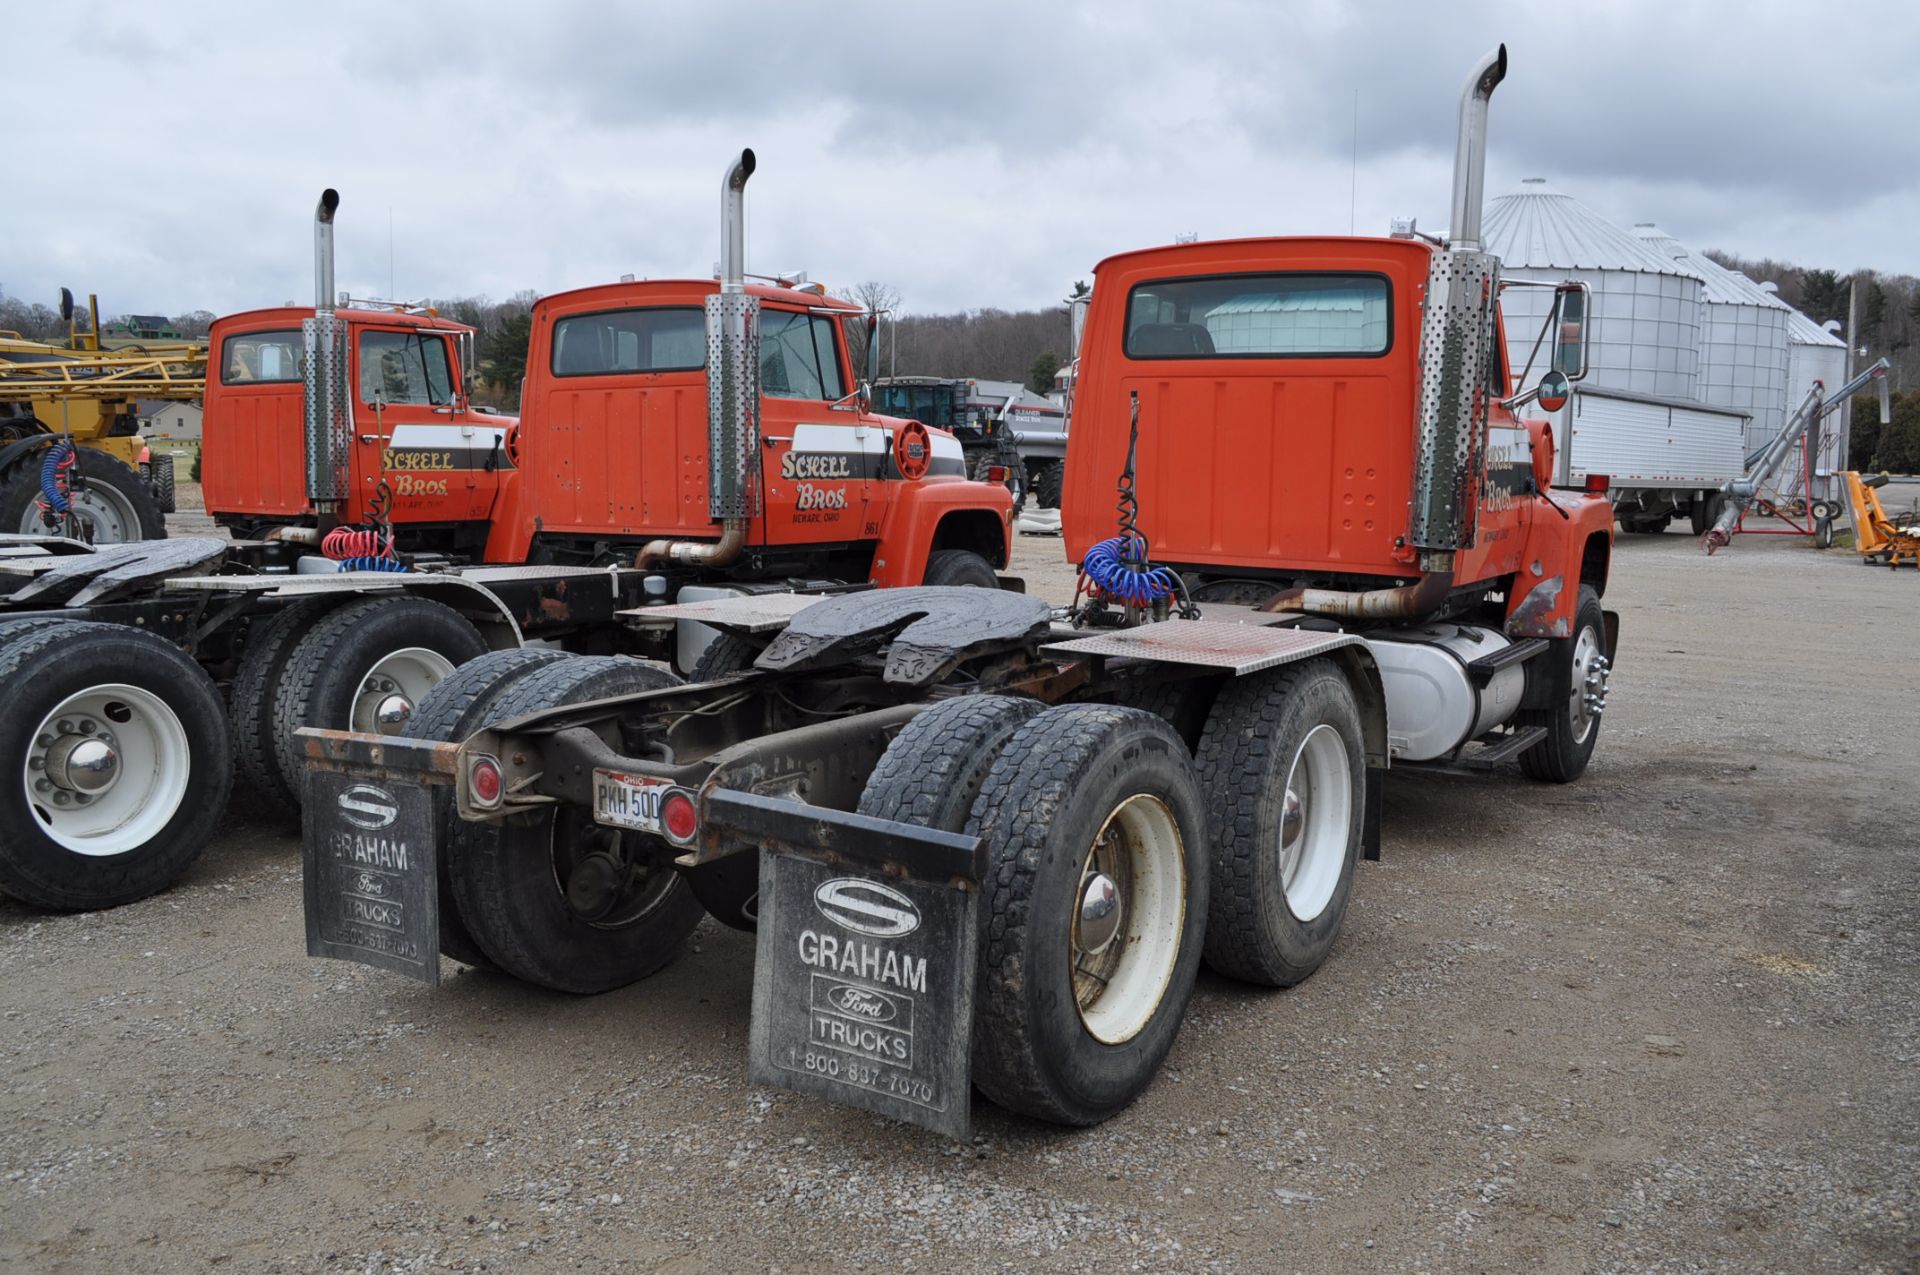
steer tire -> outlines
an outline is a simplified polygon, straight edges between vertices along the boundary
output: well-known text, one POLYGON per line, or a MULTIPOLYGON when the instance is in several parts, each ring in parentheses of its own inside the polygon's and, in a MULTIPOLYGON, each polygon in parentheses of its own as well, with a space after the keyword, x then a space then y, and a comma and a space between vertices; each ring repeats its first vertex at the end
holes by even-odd
POLYGON ((362 683, 381 661, 402 650, 423 649, 455 668, 486 652, 487 644, 472 624, 448 606, 422 598, 388 595, 347 603, 323 616, 291 648, 275 689, 272 712, 273 746, 289 800, 297 807, 302 798, 303 771, 295 732, 302 727, 370 730, 370 723, 354 721, 354 703, 362 683))
POLYGON ((90 910, 126 904, 166 889, 196 861, 223 816, 232 785, 232 757, 218 692, 208 675, 176 646, 155 635, 122 625, 39 621, 30 628, 0 623, 0 685, 8 686, 7 719, 13 729, 0 736, 0 890, 31 906, 53 910, 90 910), (37 788, 55 775, 41 738, 85 735, 88 724, 112 747, 119 767, 110 785, 82 806, 52 801, 66 786, 37 788), (95 828, 71 822, 87 812, 102 820, 95 828), (78 696, 98 696, 98 703, 69 707, 78 696), (116 811, 138 793, 146 795, 115 818, 116 811), (70 721, 76 730, 56 735, 61 721, 70 721))
POLYGON ((1037 507, 1044 509, 1057 509, 1061 507, 1064 482, 1064 461, 1052 461, 1041 466, 1033 483, 1033 491, 1037 507))
POLYGON ((1537 667, 1548 680, 1544 692, 1548 709, 1525 709, 1515 716, 1520 725, 1546 727, 1547 737, 1520 755, 1520 768, 1529 778, 1545 782, 1566 783, 1575 780, 1585 771, 1597 742, 1602 719, 1596 714, 1581 728, 1571 707, 1575 660, 1579 658, 1583 639, 1605 655, 1605 620, 1597 592, 1589 585, 1581 584, 1571 637, 1552 639, 1549 652, 1535 659, 1529 667, 1530 674, 1537 667))
MULTIPOLYGON (((446 855, 457 911, 481 952, 499 969, 532 984, 568 993, 593 994, 625 986, 656 972, 679 953, 705 912, 687 884, 670 865, 676 852, 664 840, 644 834, 599 829, 584 807, 563 807, 510 816, 495 823, 456 821, 446 855), (616 839, 626 854, 632 881, 644 886, 631 914, 618 921, 590 920, 573 909, 564 892, 563 867, 591 847, 611 845, 616 839)), ((545 709, 681 684, 678 678, 662 667, 627 658, 576 656, 551 664, 518 681, 492 706, 491 719, 500 720, 545 709)))
POLYGON ((935 550, 929 555, 922 583, 929 586, 999 588, 999 580, 991 564, 982 556, 970 550, 935 550))
POLYGON ((950 832, 960 832, 995 760, 1019 728, 1044 710, 1040 702, 1011 696, 975 694, 942 701, 913 718, 892 741, 871 774, 858 804, 858 813, 950 832))
POLYGON ((990 1099, 1016 1113, 1068 1125, 1094 1125, 1128 1106, 1150 1083, 1174 1042, 1194 986, 1200 958, 1208 894, 1204 800, 1187 748, 1167 723, 1141 710, 1075 703, 1046 710, 1021 725, 993 763, 964 830, 986 843, 973 1036, 973 1080, 990 1099), (1110 879, 1126 884, 1116 933, 1095 957, 1090 981, 1076 983, 1076 963, 1090 959, 1078 936, 1090 857, 1111 829, 1131 850, 1110 879))
MULTIPOLYGON (((408 738, 450 742, 460 742, 492 721, 492 707, 510 688, 539 669, 567 657, 563 652, 549 648, 529 647, 488 652, 460 666, 422 700, 403 734, 408 738)), ((447 848, 458 819, 451 791, 435 799, 434 844, 438 849, 440 953, 472 967, 493 968, 491 963, 472 938, 460 916, 449 878, 447 848)))
POLYGON ((274 704, 280 680, 294 646, 327 611, 340 604, 336 597, 317 597, 291 603, 272 615, 253 620, 234 676, 228 690, 227 707, 239 777, 260 796, 293 814, 299 806, 291 777, 282 771, 274 727, 274 704))
POLYGON ((1198 749, 1198 769, 1206 776, 1214 889, 1207 928, 1206 954, 1209 965, 1222 974, 1256 984, 1287 987, 1306 979, 1324 962, 1337 936, 1349 901, 1364 821, 1366 770, 1361 719, 1352 689, 1339 667, 1327 660, 1310 660, 1226 684, 1214 704, 1198 749), (1289 856, 1285 838, 1289 790, 1296 786, 1309 792, 1298 833, 1298 857, 1289 856))

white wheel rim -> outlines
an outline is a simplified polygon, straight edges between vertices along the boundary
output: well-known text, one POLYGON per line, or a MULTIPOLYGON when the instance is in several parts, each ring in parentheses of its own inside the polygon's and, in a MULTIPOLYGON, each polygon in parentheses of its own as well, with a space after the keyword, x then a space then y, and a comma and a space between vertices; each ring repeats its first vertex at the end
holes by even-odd
POLYGON ((1573 655, 1569 694, 1569 720, 1575 742, 1583 744, 1594 728, 1604 708, 1609 670, 1607 660, 1601 652, 1598 637, 1593 627, 1585 627, 1578 636, 1573 655))
MULTIPOLYGON (((72 514, 80 523, 87 541, 97 545, 127 543, 141 538, 138 518, 131 504, 117 489, 103 484, 94 483, 71 493, 69 502, 72 514)), ((44 535, 49 530, 37 501, 31 501, 23 513, 18 531, 25 534, 44 535)))
POLYGON ((90 857, 112 856, 141 848, 165 828, 183 802, 192 771, 187 733, 175 712, 152 692, 126 684, 101 684, 65 698, 36 728, 24 772, 26 796, 46 835, 64 849, 90 857))
POLYGON ((1283 796, 1280 841, 1281 878, 1289 911, 1301 922, 1311 922, 1325 911, 1339 884, 1349 845, 1353 802, 1352 779, 1344 740, 1330 724, 1316 725, 1302 741, 1293 758, 1283 796))
POLYGON ((1121 1044, 1138 1034, 1151 1021, 1171 980, 1180 952, 1187 896, 1184 842, 1170 808, 1155 795, 1135 794, 1110 813, 1089 848, 1072 899, 1068 958, 1077 1007, 1086 1030, 1104 1044, 1121 1044), (1082 924, 1088 894, 1104 883, 1113 887, 1113 910, 1082 924))
POLYGON ((354 694, 350 727, 358 732, 396 735, 403 733, 413 711, 429 691, 453 671, 453 663, 438 652, 424 647, 410 647, 393 651, 376 662, 362 678, 354 694))

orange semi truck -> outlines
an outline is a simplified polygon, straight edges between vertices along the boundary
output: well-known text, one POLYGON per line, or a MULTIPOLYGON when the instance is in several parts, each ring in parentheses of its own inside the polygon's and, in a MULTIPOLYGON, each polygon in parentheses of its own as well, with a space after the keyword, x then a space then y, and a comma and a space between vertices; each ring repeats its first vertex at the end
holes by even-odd
POLYGON ((1617 625, 1604 610, 1612 521, 1604 493, 1551 490, 1551 434, 1525 407, 1565 397, 1584 369, 1584 293, 1555 283, 1550 370, 1530 387, 1501 360, 1500 266, 1479 241, 1486 110, 1507 66, 1504 47, 1475 66, 1462 97, 1449 239, 1257 239, 1129 252, 1101 263, 1082 346, 1063 517, 1080 584, 1071 607, 1006 592, 904 587, 776 608, 753 596, 664 607, 659 615, 716 625, 752 654, 725 677, 593 699, 572 690, 595 674, 577 657, 527 677, 498 654, 474 660, 424 702, 423 715, 481 703, 438 742, 305 730, 308 950, 437 982, 442 952, 572 994, 622 987, 670 962, 705 914, 758 933, 748 1059, 751 1078, 965 1136, 973 1088, 1006 1108, 1055 1123, 1090 1125, 1122 1111, 1152 1080, 1178 1033, 1200 963, 1252 984, 1287 987, 1313 974, 1335 943, 1363 858, 1378 854, 1381 788, 1401 768, 1489 771, 1516 762, 1536 780, 1576 780, 1596 747, 1617 625), (358 884, 370 868, 401 907, 373 923, 358 884))

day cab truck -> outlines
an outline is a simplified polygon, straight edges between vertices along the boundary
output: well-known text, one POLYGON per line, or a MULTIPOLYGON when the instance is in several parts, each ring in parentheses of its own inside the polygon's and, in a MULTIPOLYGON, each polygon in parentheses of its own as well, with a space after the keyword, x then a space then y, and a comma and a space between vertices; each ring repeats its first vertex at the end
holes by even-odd
POLYGON ((213 327, 203 446, 206 506, 233 539, 189 538, 97 548, 47 534, 0 537, 0 677, 11 707, 0 741, 0 802, 0 890, 43 908, 99 908, 143 897, 169 885, 196 858, 223 814, 235 767, 256 791, 293 809, 302 792, 295 729, 312 724, 397 736, 459 725, 419 711, 428 694, 486 651, 523 670, 568 652, 598 655, 602 678, 572 686, 581 695, 649 688, 668 663, 711 674, 737 665, 752 649, 660 610, 671 602, 765 593, 777 607, 797 597, 897 585, 1002 586, 1012 505, 1004 487, 967 480, 956 440, 915 421, 876 416, 847 356, 846 326, 869 321, 857 307, 817 293, 751 285, 744 274, 744 190, 756 160, 745 151, 722 179, 722 278, 621 284, 546 297, 538 303, 521 419, 478 412, 467 401, 472 331, 419 309, 336 304, 333 246, 336 193, 323 194, 315 215, 316 305, 226 316, 213 327))
POLYGON ((973 1087, 1014 1112, 1077 1126, 1114 1116, 1150 1083, 1180 1028, 1200 962, 1257 985, 1291 986, 1319 968, 1340 929, 1361 855, 1377 855, 1381 787, 1402 767, 1485 772, 1513 762, 1541 781, 1576 780, 1596 746, 1617 626, 1602 608, 1612 523, 1604 494, 1553 490, 1550 432, 1526 407, 1565 398, 1584 363, 1579 285, 1555 285, 1553 373, 1522 392, 1502 360, 1499 263, 1479 246, 1485 109, 1507 66, 1504 47, 1476 65, 1462 98, 1451 240, 1263 239, 1181 245, 1113 256, 1099 266, 1080 361, 1063 521, 1081 585, 1070 608, 1007 592, 905 587, 816 600, 739 597, 663 606, 658 615, 714 625, 757 653, 728 673, 621 695, 579 690, 601 676, 592 659, 563 658, 530 672, 494 654, 465 665, 425 699, 420 713, 458 723, 431 741, 306 729, 305 879, 308 950, 437 982, 443 954, 566 993, 626 986, 670 962, 705 915, 758 933, 748 1066, 753 1078, 964 1136, 973 1087))

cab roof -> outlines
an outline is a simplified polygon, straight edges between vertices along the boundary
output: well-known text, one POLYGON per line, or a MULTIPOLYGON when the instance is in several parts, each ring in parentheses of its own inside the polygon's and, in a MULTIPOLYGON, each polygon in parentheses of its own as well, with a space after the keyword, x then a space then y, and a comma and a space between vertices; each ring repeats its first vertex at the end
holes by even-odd
MULTIPOLYGON (((719 293, 721 283, 715 279, 682 280, 676 279, 652 279, 593 285, 543 296, 534 303, 536 311, 551 305, 583 302, 643 302, 652 297, 703 297, 719 293)), ((865 309, 856 303, 818 292, 786 288, 750 280, 745 287, 747 295, 770 301, 807 308, 822 308, 862 314, 865 309)))

